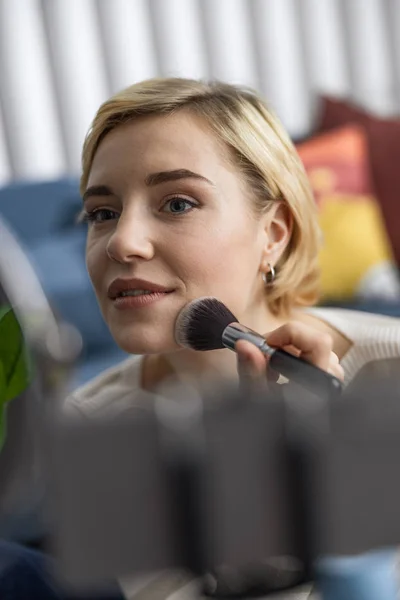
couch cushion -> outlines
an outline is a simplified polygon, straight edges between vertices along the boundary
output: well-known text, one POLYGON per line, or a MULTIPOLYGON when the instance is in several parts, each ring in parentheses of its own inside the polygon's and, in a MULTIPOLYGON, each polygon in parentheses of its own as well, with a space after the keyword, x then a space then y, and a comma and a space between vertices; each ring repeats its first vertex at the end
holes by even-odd
POLYGON ((78 181, 74 178, 67 178, 54 181, 42 182, 15 182, 0 189, 0 213, 25 245, 29 246, 32 242, 72 227, 74 222, 74 215, 79 212, 82 202, 80 197, 78 181))

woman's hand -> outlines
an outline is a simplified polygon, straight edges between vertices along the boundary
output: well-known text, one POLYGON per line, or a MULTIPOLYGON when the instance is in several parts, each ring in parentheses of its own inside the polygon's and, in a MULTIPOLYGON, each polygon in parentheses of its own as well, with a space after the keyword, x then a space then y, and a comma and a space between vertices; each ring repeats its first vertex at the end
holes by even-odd
MULTIPOLYGON (((268 345, 275 348, 281 348, 326 371, 343 381, 344 373, 337 356, 332 350, 333 341, 330 335, 298 321, 291 321, 264 336, 268 345)), ((263 355, 259 349, 249 342, 241 340, 236 343, 236 349, 238 356, 238 372, 241 383, 254 383, 258 382, 262 384, 268 379, 277 379, 277 374, 268 369, 269 358, 263 355)))

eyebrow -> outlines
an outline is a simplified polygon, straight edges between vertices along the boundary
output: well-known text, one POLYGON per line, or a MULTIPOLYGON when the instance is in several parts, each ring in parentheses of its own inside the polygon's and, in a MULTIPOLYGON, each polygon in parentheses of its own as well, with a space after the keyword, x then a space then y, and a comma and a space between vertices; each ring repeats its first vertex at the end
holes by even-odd
POLYGON ((101 185, 97 186, 92 186, 86 189, 84 193, 82 199, 84 204, 88 199, 89 197, 94 196, 108 196, 113 195, 111 189, 104 185, 101 185))
POLYGON ((174 181, 182 179, 194 179, 206 182, 214 187, 215 185, 212 181, 201 175, 187 169, 178 169, 174 170, 164 171, 153 173, 147 176, 145 180, 146 185, 150 186, 154 186, 165 182, 174 181))
MULTIPOLYGON (((155 186, 166 182, 175 181, 182 179, 194 179, 203 181, 214 187, 216 186, 212 181, 197 173, 187 169, 177 169, 173 170, 156 172, 148 175, 145 179, 145 184, 148 186, 155 186)), ((111 196, 113 193, 110 188, 104 185, 100 185, 87 188, 83 195, 83 204, 92 196, 111 196)))

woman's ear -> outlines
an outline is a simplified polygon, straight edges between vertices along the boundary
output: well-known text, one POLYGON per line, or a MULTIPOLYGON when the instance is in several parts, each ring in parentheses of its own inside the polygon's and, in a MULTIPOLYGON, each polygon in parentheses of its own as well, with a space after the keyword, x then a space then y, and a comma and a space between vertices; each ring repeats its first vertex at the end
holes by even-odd
POLYGON ((266 242, 264 248, 264 255, 263 260, 267 263, 274 265, 277 263, 284 252, 291 238, 293 227, 293 216, 288 206, 283 200, 275 203, 265 216, 265 225, 264 229, 266 242))

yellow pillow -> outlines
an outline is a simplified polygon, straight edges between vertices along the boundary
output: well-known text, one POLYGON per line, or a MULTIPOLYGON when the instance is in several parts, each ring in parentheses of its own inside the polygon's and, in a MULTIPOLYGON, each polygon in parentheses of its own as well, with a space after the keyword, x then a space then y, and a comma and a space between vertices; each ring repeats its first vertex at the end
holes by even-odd
POLYGON ((380 209, 373 196, 347 196, 334 195, 325 197, 320 207, 320 224, 324 238, 324 244, 319 256, 321 269, 321 282, 323 297, 331 299, 344 299, 356 296, 361 283, 367 275, 369 270, 392 259, 391 249, 380 209))

